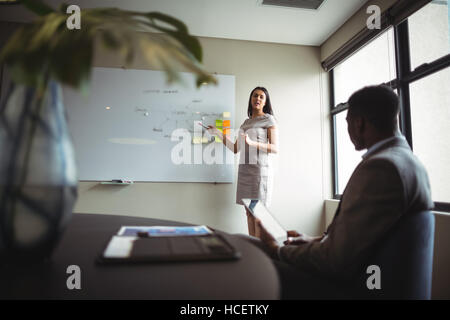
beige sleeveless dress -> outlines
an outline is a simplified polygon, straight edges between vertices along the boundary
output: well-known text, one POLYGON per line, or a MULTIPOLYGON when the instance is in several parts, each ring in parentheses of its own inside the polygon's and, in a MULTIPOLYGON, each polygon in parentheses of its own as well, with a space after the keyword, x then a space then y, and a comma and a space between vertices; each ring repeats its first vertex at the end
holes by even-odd
MULTIPOLYGON (((240 160, 239 165, 236 198, 236 203, 243 205, 241 199, 258 199, 263 202, 266 206, 270 205, 273 181, 273 155, 255 148, 246 146, 245 142, 242 138, 240 141, 240 160)), ((251 140, 263 143, 268 143, 268 128, 277 125, 274 117, 268 113, 264 115, 251 119, 246 119, 240 128, 240 132, 247 134, 251 140)))

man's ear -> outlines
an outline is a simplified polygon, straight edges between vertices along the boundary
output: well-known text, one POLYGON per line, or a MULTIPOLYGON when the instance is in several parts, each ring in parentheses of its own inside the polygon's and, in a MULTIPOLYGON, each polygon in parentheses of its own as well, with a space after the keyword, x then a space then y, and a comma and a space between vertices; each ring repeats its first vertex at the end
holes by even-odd
POLYGON ((355 116, 354 120, 354 124, 355 128, 356 129, 358 133, 362 133, 365 129, 366 125, 366 120, 361 116, 355 116))

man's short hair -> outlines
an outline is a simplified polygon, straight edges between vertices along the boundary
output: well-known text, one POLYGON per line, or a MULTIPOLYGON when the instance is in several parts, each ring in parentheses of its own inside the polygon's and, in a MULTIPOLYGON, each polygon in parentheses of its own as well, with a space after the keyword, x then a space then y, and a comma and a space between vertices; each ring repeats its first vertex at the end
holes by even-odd
POLYGON ((350 117, 356 115, 362 116, 378 130, 382 132, 394 131, 397 127, 397 116, 399 112, 399 102, 398 97, 394 91, 390 87, 383 85, 379 85, 375 86, 368 86, 361 89, 352 94, 348 101, 348 113, 350 117))

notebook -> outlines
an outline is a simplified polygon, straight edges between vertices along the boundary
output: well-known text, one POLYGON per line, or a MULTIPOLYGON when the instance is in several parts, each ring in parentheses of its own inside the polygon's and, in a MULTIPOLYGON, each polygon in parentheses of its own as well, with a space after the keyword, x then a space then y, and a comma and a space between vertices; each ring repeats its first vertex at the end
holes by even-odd
POLYGON ((117 235, 113 235, 96 261, 103 264, 114 263, 149 262, 164 262, 214 260, 232 260, 237 259, 241 256, 230 243, 223 236, 212 231, 208 228, 204 226, 180 227, 122 227, 117 235))

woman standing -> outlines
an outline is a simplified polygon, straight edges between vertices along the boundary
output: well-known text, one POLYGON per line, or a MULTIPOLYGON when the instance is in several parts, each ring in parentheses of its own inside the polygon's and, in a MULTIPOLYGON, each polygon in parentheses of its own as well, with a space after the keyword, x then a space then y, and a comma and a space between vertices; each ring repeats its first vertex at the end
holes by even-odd
MULTIPOLYGON (((262 201, 267 207, 269 205, 272 193, 273 175, 273 169, 272 158, 270 154, 277 153, 278 147, 278 143, 277 139, 278 133, 276 120, 273 116, 273 112, 268 91, 263 87, 257 87, 251 91, 248 106, 248 117, 240 127, 238 139, 234 143, 225 135, 215 127, 209 125, 208 130, 212 133, 218 135, 222 140, 225 146, 235 153, 239 152, 243 147, 245 152, 241 152, 238 176, 236 199, 236 203, 243 205, 242 199, 254 199, 249 206, 253 208, 258 201, 262 201)), ((255 222, 252 216, 247 212, 248 229, 250 235, 255 236, 255 222)))

